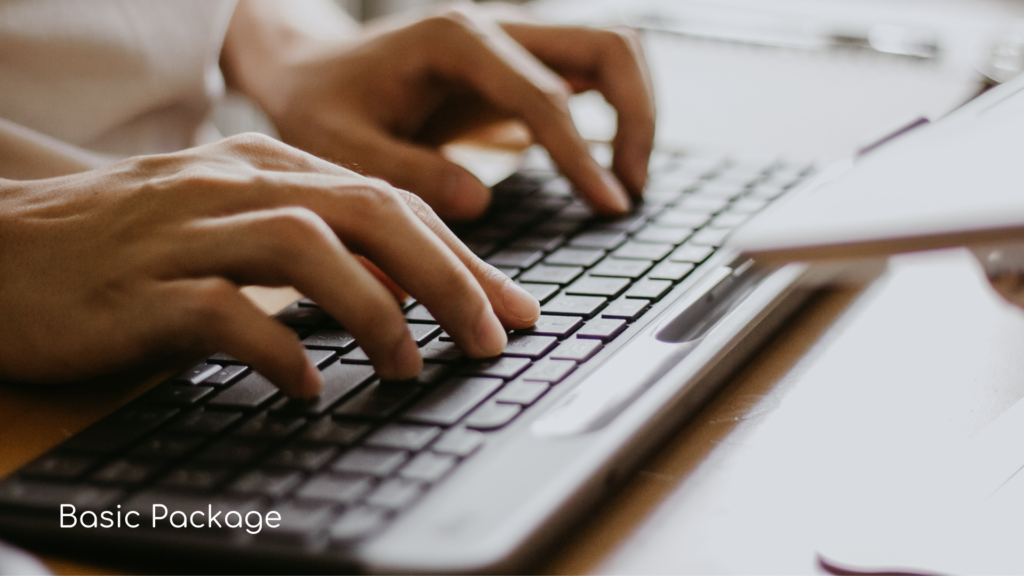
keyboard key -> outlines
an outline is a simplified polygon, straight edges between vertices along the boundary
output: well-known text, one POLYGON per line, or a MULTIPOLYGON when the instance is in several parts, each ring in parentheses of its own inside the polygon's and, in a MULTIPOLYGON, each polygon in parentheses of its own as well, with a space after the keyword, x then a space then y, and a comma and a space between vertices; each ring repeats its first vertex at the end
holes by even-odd
POLYGON ((560 288, 558 285, 552 284, 520 283, 519 285, 532 295, 542 304, 545 302, 558 292, 560 288))
POLYGON ((653 260, 659 260, 674 249, 673 244, 661 244, 630 241, 612 253, 612 256, 619 258, 653 260))
POLYGON ((97 458, 81 455, 70 455, 48 454, 41 457, 22 468, 19 473, 25 476, 42 478, 71 480, 80 476, 90 467, 97 462, 97 458))
POLYGON ((665 294, 672 288, 672 282, 663 280, 657 280, 645 279, 636 283, 626 292, 625 297, 630 298, 660 299, 665 294))
POLYGON ((71 484, 27 480, 19 478, 10 478, 0 482, 0 505, 49 512, 55 518, 61 504, 71 504, 78 509, 102 510, 109 508, 123 497, 123 493, 120 489, 71 484))
POLYGON ((596 339, 606 343, 619 335, 626 328, 626 323, 625 319, 604 318, 589 320, 576 334, 576 339, 596 339))
POLYGON ((366 503, 370 505, 395 510, 399 510, 408 506, 423 494, 425 487, 421 482, 397 478, 392 478, 384 482, 366 498, 366 503))
POLYGON ((522 405, 526 407, 530 405, 547 392, 550 387, 548 383, 539 381, 529 381, 520 379, 512 382, 505 386, 494 398, 496 402, 522 405))
POLYGON ((247 421, 234 432, 235 435, 254 438, 272 438, 281 439, 289 436, 303 426, 307 421, 303 418, 295 416, 277 414, 260 414, 247 421))
POLYGON ((494 430, 503 427, 512 421, 522 410, 521 406, 514 404, 503 404, 492 401, 486 403, 471 414, 466 421, 467 428, 482 430, 494 430))
POLYGON ((610 250, 614 249, 623 243, 627 237, 625 233, 620 231, 585 231, 578 235, 569 242, 569 246, 587 248, 596 248, 610 250))
POLYGON ((217 364, 200 363, 187 370, 180 373, 173 377, 173 380, 195 385, 200 383, 209 377, 221 370, 221 366, 217 364))
POLYGON ((696 245, 712 246, 717 247, 722 245, 725 239, 732 230, 728 228, 705 228, 694 235, 690 242, 696 245))
POLYGON ((476 360, 463 368, 462 373, 471 376, 487 376, 505 379, 509 379, 513 378, 525 369, 530 363, 530 359, 526 358, 508 357, 503 357, 495 359, 476 360))
POLYGON ((430 311, 426 307, 421 304, 417 304, 406 312, 405 315, 406 319, 411 322, 416 322, 437 323, 430 311))
POLYGON ((328 443, 337 445, 346 446, 353 444, 371 429, 371 425, 362 423, 343 421, 335 421, 330 417, 323 417, 309 425, 300 437, 307 441, 328 443))
POLYGON ((314 399, 308 400, 292 399, 287 401, 279 410, 286 412, 312 416, 322 414, 338 401, 351 393, 374 376, 373 368, 369 365, 337 363, 328 367, 322 373, 324 384, 320 396, 314 399))
POLYGON ((232 492, 245 494, 262 495, 274 498, 282 497, 303 480, 302 472, 285 470, 254 470, 244 474, 233 482, 227 489, 232 492))
POLYGON ((544 314, 565 315, 574 315, 586 317, 593 316, 605 303, 607 299, 602 297, 580 296, 560 295, 550 301, 540 309, 544 314))
MULTIPOLYGON (((402 417, 405 421, 445 426, 453 425, 503 385, 503 380, 496 378, 468 377, 470 378, 454 378, 443 383, 410 408, 402 417)), ((527 365, 530 360, 522 359, 527 365)))
POLYGON ((654 263, 647 260, 632 260, 626 259, 606 258, 589 271, 591 276, 604 276, 636 279, 642 276, 654 263))
POLYGON ((630 285, 630 280, 626 278, 585 276, 576 281, 565 289, 564 294, 587 296, 604 296, 609 298, 613 298, 623 292, 630 285))
POLYGON ((337 455, 338 449, 332 446, 320 445, 297 444, 293 444, 274 452, 266 459, 265 464, 269 466, 287 468, 293 468, 311 472, 320 468, 337 455))
POLYGON ((415 385, 430 385, 436 383, 448 374, 451 370, 451 366, 439 363, 426 363, 414 379, 402 381, 406 386, 415 385))
POLYGON ((686 277, 694 268, 694 264, 686 262, 676 262, 666 261, 655 267, 648 276, 651 279, 679 281, 686 277))
POLYGON ((624 320, 628 322, 634 321, 642 315, 648 308, 650 303, 642 299, 636 299, 624 297, 609 304, 601 313, 601 318, 615 318, 624 320))
POLYGON ((716 213, 722 210, 729 204, 729 198, 721 198, 691 195, 685 198, 676 205, 677 210, 698 212, 707 214, 716 213))
POLYGON ((220 393, 206 404, 213 407, 241 409, 242 410, 256 408, 278 394, 278 388, 260 374, 253 372, 220 393))
POLYGON ((396 423, 384 426, 370 435, 365 441, 366 445, 385 448, 391 448, 401 450, 420 451, 441 434, 442 430, 438 427, 396 423))
POLYGON ((566 337, 582 324, 582 320, 574 316, 558 316, 541 314, 533 327, 514 331, 514 334, 528 334, 547 335, 559 337, 566 337))
POLYGON ((495 267, 498 271, 512 279, 517 277, 521 270, 520 268, 504 267, 495 267))
POLYGON ((750 214, 736 213, 730 211, 716 216, 709 225, 710 228, 726 228, 730 229, 738 226, 750 218, 750 214))
POLYGON ((503 356, 519 356, 533 358, 538 358, 543 356, 557 344, 557 338, 548 336, 514 334, 509 336, 508 343, 502 353, 503 356))
POLYGON ((443 341, 438 337, 423 345, 420 349, 421 354, 425 362, 454 362, 464 357, 464 354, 453 341, 443 341))
POLYGON ((235 365, 223 366, 223 368, 209 377, 203 380, 203 385, 223 386, 232 383, 248 370, 247 366, 235 365))
POLYGON ((678 248, 669 256, 669 260, 675 262, 682 262, 698 264, 702 262, 706 259, 714 252, 714 248, 707 246, 700 246, 688 243, 683 245, 678 248))
POLYGON ((186 414, 171 426, 170 431, 194 434, 211 435, 219 432, 231 425, 241 418, 242 414, 238 412, 228 412, 206 411, 201 408, 186 414))
POLYGON ((344 504, 352 504, 368 492, 373 486, 372 477, 347 475, 342 476, 330 475, 318 475, 303 485, 295 492, 295 497, 303 499, 329 501, 344 504))
POLYGON ((523 380, 541 381, 554 384, 559 382, 575 369, 577 365, 575 361, 563 360, 546 359, 534 363, 522 376, 523 380))
POLYGON ((546 264, 555 265, 580 266, 588 267, 594 264, 605 255, 605 251, 600 249, 570 248, 561 248, 547 256, 544 261, 546 264))
POLYGON ((343 355, 338 360, 343 363, 370 364, 369 358, 361 347, 357 346, 343 355))
POLYGON ((201 437, 163 433, 148 439, 131 451, 131 455, 143 458, 149 458, 159 460, 168 460, 182 457, 199 447, 206 439, 201 437))
POLYGON ((381 510, 364 507, 357 507, 345 511, 342 515, 328 530, 328 536, 331 540, 339 545, 344 545, 350 542, 364 538, 376 532, 386 524, 387 513, 381 510))
POLYGON ((213 387, 164 382, 158 385, 142 396, 139 401, 154 404, 163 404, 175 406, 188 406, 198 403, 201 399, 214 391, 213 387))
POLYGON ((425 324, 411 323, 407 325, 410 333, 413 339, 417 344, 419 346, 425 345, 428 341, 441 332, 440 326, 433 324, 425 324))
POLYGON ((416 395, 422 388, 403 382, 382 382, 378 381, 367 387, 335 409, 334 413, 335 417, 351 417, 377 420, 389 418, 416 395))
POLYGON ((85 452, 106 453, 121 450, 170 419, 180 411, 176 408, 164 407, 123 408, 68 440, 63 446, 64 450, 85 452))
POLYGON ((650 226, 633 236, 633 240, 642 242, 659 243, 680 244, 686 240, 693 232, 691 228, 672 227, 650 226))
POLYGON ((528 250, 506 249, 497 252, 488 257, 485 261, 494 266, 498 266, 524 268, 528 268, 541 259, 544 255, 543 251, 535 250, 528 250))
POLYGON ((588 339, 578 339, 574 338, 565 340, 559 346, 550 356, 551 359, 558 360, 569 360, 577 362, 582 362, 588 360, 604 346, 600 340, 588 339))
POLYGON ((513 242, 509 247, 520 250, 541 251, 549 252, 556 249, 564 243, 566 239, 566 234, 556 233, 541 234, 531 233, 520 238, 513 242))
POLYGON ((277 512, 280 518, 276 528, 265 527, 255 536, 260 540, 266 540, 282 544, 303 545, 314 540, 317 534, 333 517, 333 512, 330 508, 316 503, 291 501, 272 505, 268 514, 272 511, 277 512))
POLYGON ((99 483, 122 484, 139 484, 150 478, 160 466, 156 463, 135 461, 126 459, 118 459, 104 467, 92 475, 92 480, 99 483))
POLYGON ((403 478, 430 483, 437 482, 453 469, 457 463, 457 459, 452 456, 427 452, 417 455, 404 467, 398 473, 403 478))
POLYGON ((667 210, 654 219, 654 223, 662 227, 669 227, 687 230, 692 234, 692 230, 703 226, 711 217, 710 213, 694 212, 689 212, 674 210, 667 210))
POLYGON ((320 347, 333 349, 343 353, 356 345, 354 338, 347 330, 334 328, 319 329, 303 340, 303 344, 309 347, 320 347))
POLYGON ((750 197, 745 197, 736 201, 731 205, 730 205, 728 213, 739 214, 752 214, 758 212, 768 204, 769 200, 750 197))
POLYGON ((196 461, 213 464, 234 465, 239 465, 249 464, 269 450, 271 446, 268 442, 259 440, 238 438, 225 438, 216 442, 204 450, 196 457, 196 461))
POLYGON ((519 280, 522 282, 531 282, 561 284, 567 284, 584 272, 584 267, 574 266, 551 266, 542 264, 534 267, 520 275, 519 280))
POLYGON ((212 490, 225 480, 230 471, 225 467, 189 465, 185 467, 175 469, 168 473, 158 484, 162 487, 168 489, 199 491, 208 491, 212 490))
POLYGON ((388 476, 404 463, 408 458, 408 452, 379 448, 357 447, 342 455, 331 467, 333 471, 356 474, 367 474, 380 477, 388 476))
POLYGON ((336 353, 332 350, 312 349, 307 348, 305 351, 306 356, 314 366, 321 369, 335 357, 336 353))
POLYGON ((449 454, 462 457, 467 457, 473 453, 482 446, 485 440, 484 435, 478 432, 461 428, 447 431, 431 448, 433 452, 449 454))
POLYGON ((275 316, 280 322, 292 327, 315 327, 330 320, 330 318, 321 308, 306 306, 293 305, 277 313, 275 316))
POLYGON ((641 212, 620 217, 616 219, 599 221, 594 224, 591 228, 594 230, 628 232, 633 232, 643 226, 647 219, 641 212))

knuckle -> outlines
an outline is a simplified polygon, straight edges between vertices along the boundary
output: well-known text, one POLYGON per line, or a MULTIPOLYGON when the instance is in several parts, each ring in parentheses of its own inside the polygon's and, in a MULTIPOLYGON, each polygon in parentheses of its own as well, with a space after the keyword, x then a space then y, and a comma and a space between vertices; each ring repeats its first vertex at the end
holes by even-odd
POLYGON ((478 27, 470 7, 463 6, 450 6, 424 21, 437 33, 442 34, 476 32, 478 27))
POLYGON ((265 224, 265 231, 273 241, 283 257, 291 259, 308 253, 311 246, 320 247, 332 241, 335 237, 333 231, 321 217, 311 210, 301 207, 286 207, 274 211, 265 224))
POLYGON ((386 217, 393 216, 402 212, 407 208, 406 202, 397 189, 380 180, 367 179, 366 182, 360 184, 352 197, 357 204, 360 212, 373 217, 386 217))
POLYGON ((229 149, 244 152, 264 152, 282 147, 282 143, 264 134, 255 132, 248 132, 229 137, 222 141, 223 145, 229 149))

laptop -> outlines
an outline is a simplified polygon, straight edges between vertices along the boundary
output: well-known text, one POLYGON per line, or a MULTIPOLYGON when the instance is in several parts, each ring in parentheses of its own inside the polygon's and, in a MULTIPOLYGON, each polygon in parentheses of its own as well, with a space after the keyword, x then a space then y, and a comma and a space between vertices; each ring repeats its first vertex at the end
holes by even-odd
POLYGON ((1024 147, 1024 75, 986 92, 935 123, 923 124, 864 154, 856 163, 837 167, 832 178, 821 178, 816 184, 787 197, 748 222, 729 239, 728 245, 765 264, 793 261, 847 261, 883 257, 892 253, 962 246, 988 250, 998 258, 987 263, 1010 273, 1024 269, 1019 247, 1024 239, 1024 164, 1019 156, 1024 147))
POLYGON ((196 363, 0 481, 0 536, 38 551, 162 570, 217 572, 521 572, 530 568, 591 508, 605 499, 735 371, 811 292, 800 284, 809 269, 800 263, 767 269, 723 243, 734 229, 777 199, 811 181, 817 169, 813 164, 691 155, 661 150, 653 155, 645 201, 619 220, 597 217, 579 200, 542 152, 528 153, 521 169, 494 187, 494 206, 481 220, 452 227, 471 249, 532 292, 542 303, 542 316, 533 328, 511 332, 505 352, 497 359, 467 360, 422 306, 410 299, 402 307, 425 359, 425 370, 411 382, 380 382, 352 335, 306 298, 286 307, 276 317, 298 334, 325 379, 323 395, 312 401, 287 400, 261 376, 229 355, 217 353, 196 363))

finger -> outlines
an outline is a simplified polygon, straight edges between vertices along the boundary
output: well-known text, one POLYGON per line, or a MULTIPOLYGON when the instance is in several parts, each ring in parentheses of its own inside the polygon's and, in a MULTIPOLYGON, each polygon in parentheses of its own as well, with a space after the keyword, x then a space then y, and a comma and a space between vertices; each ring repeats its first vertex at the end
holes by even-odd
POLYGON ((176 268, 174 274, 209 275, 224 275, 240 283, 255 283, 265 285, 291 285, 314 300, 345 327, 362 346, 380 376, 387 379, 405 379, 415 376, 422 367, 422 359, 395 298, 341 243, 333 231, 316 214, 303 208, 286 207, 206 220, 193 224, 176 242, 178 249, 170 249, 166 261, 176 268))
POLYGON ((411 194, 404 196, 412 211, 453 253, 467 268, 483 289, 495 313, 505 327, 513 329, 524 328, 534 325, 540 314, 540 306, 536 298, 494 267, 488 264, 475 255, 440 219, 436 214, 417 197, 411 194))
POLYGON ((288 396, 299 398, 310 398, 318 395, 323 384, 318 370, 308 359, 294 332, 268 317, 239 292, 236 285, 219 277, 195 280, 177 280, 167 287, 168 294, 164 301, 170 303, 167 309, 172 312, 178 338, 184 343, 194 343, 198 339, 209 349, 223 351, 248 364, 275 384, 288 396))
POLYGON ((366 258, 355 254, 356 258, 364 268, 390 292, 400 304, 410 297, 400 286, 378 267, 366 258))
POLYGON ((523 22, 509 22, 501 25, 509 35, 547 65, 566 78, 579 89, 597 89, 616 110, 618 117, 618 127, 613 143, 614 159, 612 168, 633 194, 640 194, 646 182, 648 162, 654 141, 656 115, 653 86, 639 36, 630 29, 622 28, 607 30, 586 27, 554 26, 523 22))
POLYGON ((456 10, 439 17, 426 20, 424 26, 429 37, 425 42, 436 47, 425 55, 434 72, 451 81, 466 83, 496 105, 522 118, 562 171, 573 183, 585 199, 598 211, 608 214, 618 214, 629 210, 629 200, 621 184, 592 158, 587 145, 575 128, 568 109, 569 90, 564 81, 541 63, 495 24, 456 10))
POLYGON ((446 159, 435 150, 399 140, 373 126, 366 125, 357 130, 351 130, 343 148, 340 152, 348 161, 385 180, 396 187, 413 192, 422 198, 444 217, 461 220, 476 218, 486 210, 491 198, 490 190, 464 168, 446 159))

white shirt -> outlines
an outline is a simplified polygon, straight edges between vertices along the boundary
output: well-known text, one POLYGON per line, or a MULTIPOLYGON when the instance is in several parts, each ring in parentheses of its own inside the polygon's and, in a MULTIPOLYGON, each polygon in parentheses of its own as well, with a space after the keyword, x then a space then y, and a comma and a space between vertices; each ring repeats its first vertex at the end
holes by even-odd
POLYGON ((131 155, 168 152, 215 140, 219 135, 206 120, 214 102, 224 94, 224 82, 218 64, 222 43, 236 0, 0 0, 0 177, 17 178, 41 177, 74 171, 69 167, 78 161, 83 169, 131 155), (51 168, 37 166, 40 151, 50 151, 54 157, 51 168))

